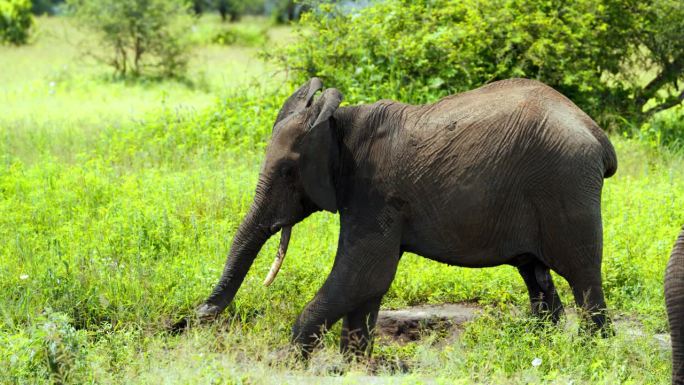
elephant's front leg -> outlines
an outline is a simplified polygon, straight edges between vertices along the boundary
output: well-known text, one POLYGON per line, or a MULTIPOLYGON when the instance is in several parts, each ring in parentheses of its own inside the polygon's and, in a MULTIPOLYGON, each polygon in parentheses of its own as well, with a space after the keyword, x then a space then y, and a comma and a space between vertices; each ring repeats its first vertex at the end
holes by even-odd
MULTIPOLYGON (((332 270, 325 282, 312 301, 309 302, 298 318, 293 328, 293 341, 307 358, 320 339, 323 333, 342 317, 349 315, 353 324, 358 326, 370 313, 375 319, 380 301, 389 288, 394 278, 400 257, 400 232, 398 223, 387 223, 387 217, 382 224, 371 224, 342 218, 341 228, 337 254, 332 270)), ((364 345, 368 346, 369 340, 364 345)))
POLYGON ((367 301, 349 313, 344 317, 340 342, 340 351, 351 359, 355 358, 359 358, 365 355, 369 356, 372 350, 372 343, 374 335, 374 329, 377 321, 381 298, 375 298, 367 301))

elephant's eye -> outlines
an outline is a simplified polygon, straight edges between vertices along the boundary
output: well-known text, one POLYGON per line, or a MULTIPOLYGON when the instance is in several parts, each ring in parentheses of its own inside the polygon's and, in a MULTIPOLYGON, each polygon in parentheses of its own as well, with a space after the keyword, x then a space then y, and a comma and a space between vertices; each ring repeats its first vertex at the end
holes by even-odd
POLYGON ((283 164, 280 168, 280 175, 283 177, 288 178, 292 178, 294 175, 294 169, 291 165, 287 164, 283 164))

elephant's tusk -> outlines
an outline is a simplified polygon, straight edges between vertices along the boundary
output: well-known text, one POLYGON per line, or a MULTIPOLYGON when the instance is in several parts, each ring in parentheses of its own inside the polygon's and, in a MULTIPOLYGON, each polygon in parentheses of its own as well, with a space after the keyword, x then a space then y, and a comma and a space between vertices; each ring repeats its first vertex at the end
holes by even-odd
POLYGON ((292 228, 291 226, 287 226, 282 228, 281 233, 281 237, 279 246, 277 254, 273 263, 263 283, 264 286, 269 286, 274 280, 279 271, 284 259, 285 258, 289 242, 292 228))

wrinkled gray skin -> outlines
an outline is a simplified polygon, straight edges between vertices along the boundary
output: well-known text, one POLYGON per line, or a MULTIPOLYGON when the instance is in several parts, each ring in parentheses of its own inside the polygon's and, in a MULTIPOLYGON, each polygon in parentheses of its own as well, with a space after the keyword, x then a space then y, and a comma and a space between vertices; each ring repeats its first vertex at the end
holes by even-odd
POLYGON ((570 282, 576 302, 588 311, 595 326, 605 332, 607 325, 601 279, 602 240, 601 197, 603 179, 615 173, 618 162, 612 145, 594 121, 564 96, 540 82, 522 79, 501 81, 427 105, 414 106, 385 100, 371 104, 338 108, 343 96, 335 89, 327 89, 316 99, 313 95, 323 87, 319 79, 313 78, 286 101, 276 120, 259 179, 253 204, 237 231, 222 277, 211 295, 197 311, 200 318, 211 318, 222 311, 232 300, 264 242, 281 229, 287 229, 320 209, 339 213, 341 225, 338 247, 333 268, 323 286, 300 314, 293 327, 292 340, 307 356, 324 330, 343 318, 342 350, 360 354, 371 350, 372 331, 382 298, 392 283, 401 255, 406 251, 455 266, 484 267, 511 264, 518 268, 528 288, 534 314, 557 320, 563 309, 549 273, 550 268, 570 282))
POLYGON ((665 294, 669 323, 671 331, 672 353, 673 366, 672 373, 672 385, 684 385, 684 227, 677 240, 672 252, 667 268, 665 278, 665 294))

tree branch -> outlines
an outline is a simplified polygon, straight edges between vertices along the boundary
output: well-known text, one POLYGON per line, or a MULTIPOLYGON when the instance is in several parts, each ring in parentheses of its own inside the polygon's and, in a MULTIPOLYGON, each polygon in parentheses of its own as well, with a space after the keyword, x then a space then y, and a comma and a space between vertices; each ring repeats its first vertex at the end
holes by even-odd
POLYGON ((681 56, 664 66, 663 70, 643 88, 636 99, 636 101, 639 107, 643 107, 644 104, 656 94, 658 90, 666 84, 677 79, 684 69, 684 56, 681 56))
POLYGON ((665 110, 676 106, 680 104, 684 101, 684 90, 682 90, 677 97, 671 99, 661 104, 655 106, 647 110, 644 114, 649 117, 658 112, 664 111, 665 110))

